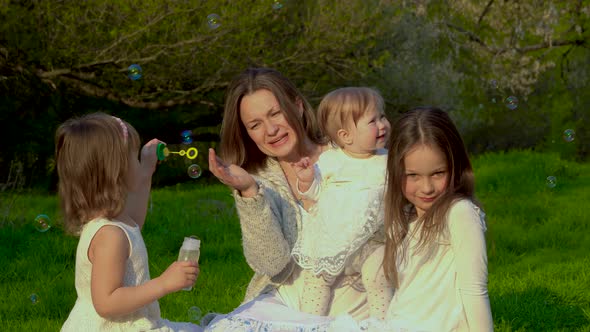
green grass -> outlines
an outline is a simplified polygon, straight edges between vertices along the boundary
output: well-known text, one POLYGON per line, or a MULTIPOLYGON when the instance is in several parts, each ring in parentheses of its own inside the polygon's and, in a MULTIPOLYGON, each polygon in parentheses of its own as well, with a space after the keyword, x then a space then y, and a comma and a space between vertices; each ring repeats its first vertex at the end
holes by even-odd
MULTIPOLYGON (((590 236, 589 232, 590 178, 590 165, 561 160, 558 155, 525 151, 481 155, 473 159, 477 182, 477 192, 487 214, 489 258, 489 290, 496 331, 590 331, 590 236), (557 177, 557 186, 551 189, 544 184, 548 175, 557 177)), ((157 276, 175 259, 184 236, 197 235, 202 239, 201 274, 193 291, 170 294, 160 300, 163 318, 180 321, 189 321, 187 310, 194 305, 204 311, 229 312, 240 303, 252 273, 245 262, 242 252, 239 226, 229 191, 221 185, 203 185, 198 181, 191 185, 184 185, 154 190, 152 194, 153 207, 148 215, 143 232, 150 259, 151 276, 157 276)), ((0 197, 0 292, 0 326, 2 331, 58 331, 77 298, 74 287, 74 267, 77 238, 64 234, 58 220, 57 201, 54 196, 5 194, 0 197), (54 227, 41 234, 32 227, 32 220, 41 212, 53 217, 54 227), (34 305, 29 298, 34 292, 40 300, 34 305)))

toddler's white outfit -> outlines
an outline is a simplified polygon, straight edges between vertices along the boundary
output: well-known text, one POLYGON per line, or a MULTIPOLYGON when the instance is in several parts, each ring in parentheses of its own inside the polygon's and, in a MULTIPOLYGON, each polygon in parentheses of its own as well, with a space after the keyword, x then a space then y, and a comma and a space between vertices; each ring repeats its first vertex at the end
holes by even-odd
POLYGON ((132 313, 112 319, 105 319, 97 313, 92 302, 91 289, 91 280, 92 264, 88 258, 88 248, 97 231, 103 226, 110 225, 121 228, 128 237, 130 252, 125 271, 124 280, 124 287, 140 285, 150 280, 147 250, 139 226, 131 226, 121 222, 99 218, 86 223, 81 232, 76 254, 75 285, 78 297, 73 308, 60 331, 84 332, 103 331, 152 331, 169 332, 176 331, 180 332, 197 331, 203 330, 195 324, 179 322, 171 322, 160 317, 160 308, 157 300, 132 313))

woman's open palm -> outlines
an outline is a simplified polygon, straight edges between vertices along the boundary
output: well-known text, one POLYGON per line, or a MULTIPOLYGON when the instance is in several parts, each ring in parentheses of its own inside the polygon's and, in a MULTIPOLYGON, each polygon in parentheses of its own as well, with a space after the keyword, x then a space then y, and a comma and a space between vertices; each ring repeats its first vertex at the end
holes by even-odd
POLYGON ((209 170, 223 183, 241 192, 242 192, 255 187, 256 183, 253 177, 245 170, 241 167, 234 164, 226 164, 217 156, 214 149, 210 148, 209 151, 209 170))

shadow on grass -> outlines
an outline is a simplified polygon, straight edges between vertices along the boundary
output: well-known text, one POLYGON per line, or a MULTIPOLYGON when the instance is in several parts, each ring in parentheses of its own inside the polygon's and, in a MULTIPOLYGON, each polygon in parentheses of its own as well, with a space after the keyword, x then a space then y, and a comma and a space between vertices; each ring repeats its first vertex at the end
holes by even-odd
POLYGON ((590 321, 584 312, 583 307, 589 304, 570 304, 563 298, 546 288, 536 287, 527 290, 523 292, 511 293, 491 297, 491 301, 492 311, 496 327, 500 326, 505 327, 501 330, 517 331, 515 330, 534 331, 572 330, 590 327, 590 321))

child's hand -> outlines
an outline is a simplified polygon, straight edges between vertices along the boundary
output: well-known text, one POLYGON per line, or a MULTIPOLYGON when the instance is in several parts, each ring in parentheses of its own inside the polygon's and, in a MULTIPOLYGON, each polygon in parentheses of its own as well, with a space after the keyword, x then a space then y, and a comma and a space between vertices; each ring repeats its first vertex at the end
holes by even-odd
POLYGON ((162 274, 159 278, 162 282, 163 287, 167 294, 177 291, 184 288, 193 286, 196 281, 200 271, 197 263, 189 261, 178 261, 171 264, 162 274))
POLYGON ((306 192, 309 188, 314 179, 314 166, 309 157, 305 157, 295 163, 291 164, 297 176, 299 183, 298 189, 302 192, 306 192))
POLYGON ((141 171, 146 173, 144 174, 150 176, 154 173, 156 166, 158 160, 156 151, 158 145, 161 141, 157 139, 153 139, 148 142, 142 147, 140 155, 140 159, 141 171))

